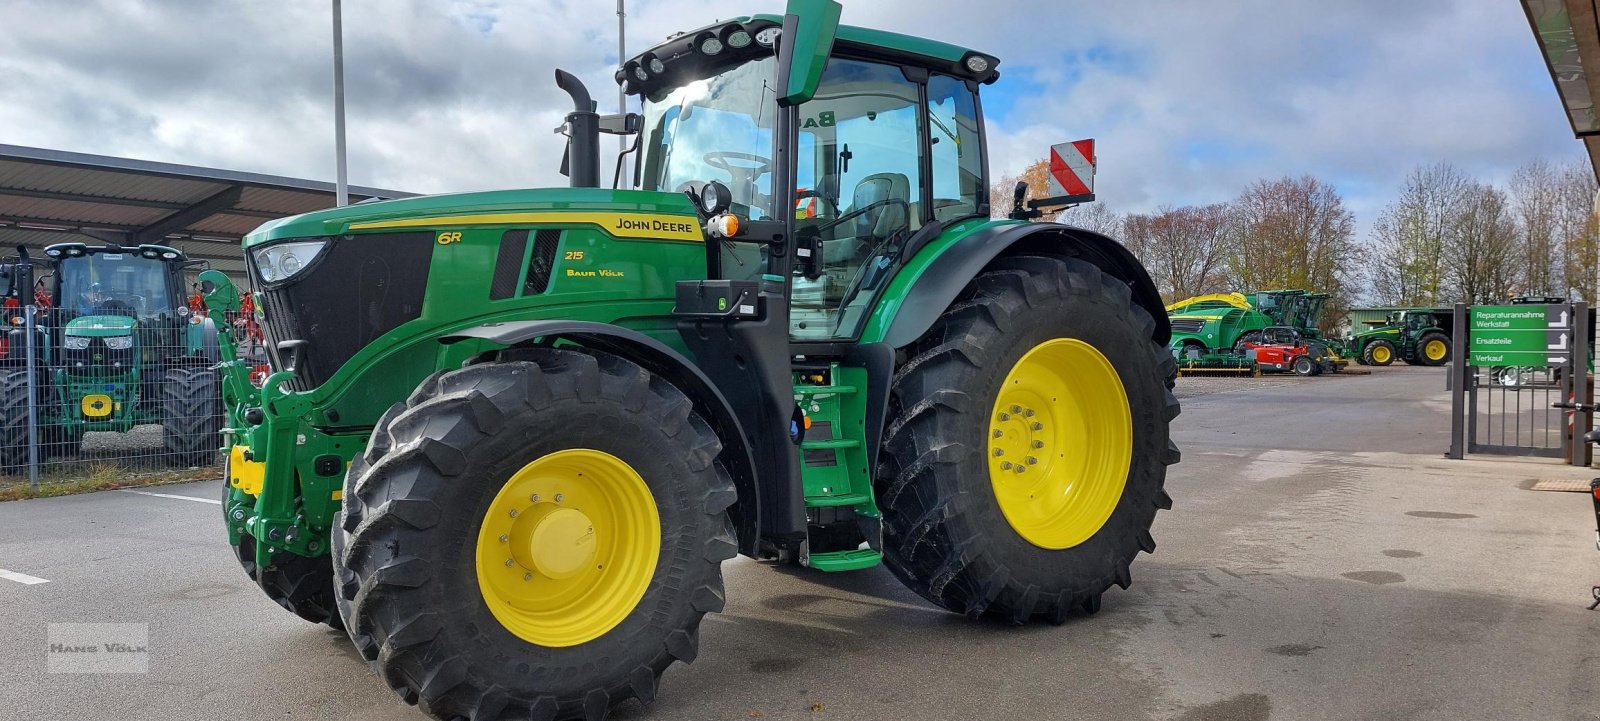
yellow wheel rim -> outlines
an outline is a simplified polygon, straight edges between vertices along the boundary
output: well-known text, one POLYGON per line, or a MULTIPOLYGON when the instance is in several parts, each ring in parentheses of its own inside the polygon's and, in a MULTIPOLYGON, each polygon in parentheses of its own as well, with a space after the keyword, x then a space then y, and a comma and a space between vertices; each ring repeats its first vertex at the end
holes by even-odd
POLYGON ((480 592, 491 613, 507 630, 532 644, 549 647, 576 646, 602 636, 627 618, 643 597, 656 568, 661 545, 661 529, 657 506, 646 482, 629 464, 607 453, 583 448, 553 452, 529 463, 510 477, 491 503, 480 528, 476 550, 476 572, 480 592))
POLYGON ((1435 361, 1443 360, 1447 354, 1448 346, 1442 341, 1435 339, 1429 341, 1425 346, 1424 352, 1428 359, 1435 361))
POLYGON ((1391 352, 1387 346, 1376 346, 1372 352, 1372 357, 1375 362, 1380 363, 1387 363, 1391 358, 1391 352))
POLYGON ((1106 357, 1090 344, 1074 339, 1053 339, 1040 344, 1023 355, 1003 381, 991 414, 988 460, 991 483, 1000 509, 1011 527, 1026 540, 1039 547, 1056 550, 1073 547, 1089 539, 1107 522, 1121 497, 1132 462, 1132 428, 1130 406, 1120 378, 1106 357))

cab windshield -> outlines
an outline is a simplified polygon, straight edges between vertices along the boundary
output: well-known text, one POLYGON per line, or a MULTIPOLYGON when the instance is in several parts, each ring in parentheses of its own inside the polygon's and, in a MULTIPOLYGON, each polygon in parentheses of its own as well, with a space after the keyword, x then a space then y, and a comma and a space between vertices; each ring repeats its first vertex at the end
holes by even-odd
POLYGON ((642 189, 681 192, 692 184, 718 180, 731 190, 733 213, 752 219, 774 218, 773 199, 772 154, 775 94, 771 84, 776 60, 769 56, 739 65, 715 76, 683 85, 648 99, 644 108, 646 137, 642 189))
POLYGON ((174 308, 167 283, 167 270, 163 261, 129 254, 93 253, 84 256, 66 259, 59 263, 60 287, 58 298, 60 305, 83 315, 122 315, 138 318, 149 318, 163 314, 174 308))

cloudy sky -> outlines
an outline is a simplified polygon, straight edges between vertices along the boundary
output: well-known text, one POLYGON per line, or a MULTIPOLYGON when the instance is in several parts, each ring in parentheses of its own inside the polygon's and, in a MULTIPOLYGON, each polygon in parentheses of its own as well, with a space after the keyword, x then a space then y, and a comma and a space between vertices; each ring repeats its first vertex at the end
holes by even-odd
MULTIPOLYGON (((994 176, 1013 171, 1042 156, 1049 143, 1091 136, 1099 139, 1099 197, 1120 211, 1227 199, 1258 178, 1311 173, 1336 184, 1365 228, 1412 166, 1445 159, 1492 181, 1532 158, 1565 161, 1581 157, 1517 0, 1173 0, 1158 2, 1079 0, 845 0, 844 22, 933 37, 993 53, 1002 59, 1002 81, 985 89, 994 176)), ((0 0, 0 142, 328 180, 333 177, 329 0, 0 0)), ((616 20, 613 0, 344 0, 351 183, 420 192, 556 185, 561 146, 553 132, 569 102, 551 81, 558 66, 580 75, 606 107, 615 105, 616 20)), ((629 0, 629 48, 639 50, 672 32, 750 12, 781 12, 782 0, 629 0)))

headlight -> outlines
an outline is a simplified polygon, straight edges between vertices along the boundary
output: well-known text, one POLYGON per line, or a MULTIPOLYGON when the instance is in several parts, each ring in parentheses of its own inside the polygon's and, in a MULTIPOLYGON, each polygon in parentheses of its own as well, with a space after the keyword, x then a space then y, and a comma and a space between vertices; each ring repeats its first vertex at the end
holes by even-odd
POLYGON ((269 283, 285 280, 292 277, 309 266, 327 245, 327 241, 299 241, 276 244, 252 251, 253 258, 263 281, 269 283))
POLYGON ((131 348, 133 344, 133 337, 130 335, 126 336, 111 336, 104 339, 106 344, 109 349, 118 350, 125 350, 131 348))
POLYGON ((89 337, 85 336, 69 336, 65 336, 64 343, 65 348, 72 350, 84 350, 88 348, 90 341, 89 337))

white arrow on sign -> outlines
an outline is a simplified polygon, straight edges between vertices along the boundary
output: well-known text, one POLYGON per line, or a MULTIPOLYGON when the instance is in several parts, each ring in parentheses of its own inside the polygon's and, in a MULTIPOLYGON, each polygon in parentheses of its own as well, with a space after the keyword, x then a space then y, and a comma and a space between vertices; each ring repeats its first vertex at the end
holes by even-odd
POLYGON ((1547 364, 1553 366, 1565 365, 1569 363, 1570 359, 1564 356, 1547 356, 1547 364))
POLYGON ((1547 344, 1547 349, 1553 351, 1564 350, 1568 350, 1569 334, 1563 331, 1559 336, 1559 343, 1555 344, 1547 344))
POLYGON ((1547 327, 1552 328, 1564 328, 1569 326, 1569 311, 1564 309, 1560 313, 1559 320, 1558 322, 1550 323, 1547 322, 1547 327))

